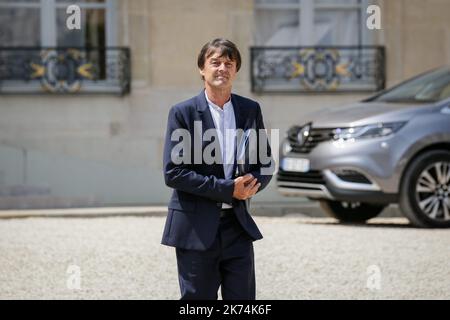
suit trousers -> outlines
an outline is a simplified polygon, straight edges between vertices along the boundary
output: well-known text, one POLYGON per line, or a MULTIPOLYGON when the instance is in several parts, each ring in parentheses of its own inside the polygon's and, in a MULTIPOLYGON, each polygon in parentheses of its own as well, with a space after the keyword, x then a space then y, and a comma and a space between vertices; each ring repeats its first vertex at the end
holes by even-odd
POLYGON ((220 286, 223 300, 255 300, 255 272, 254 261, 253 240, 244 230, 237 219, 232 210, 226 210, 232 213, 221 214, 219 227, 213 245, 204 251, 176 248, 176 253, 179 282, 181 294, 181 300, 217 300, 217 294, 220 286))

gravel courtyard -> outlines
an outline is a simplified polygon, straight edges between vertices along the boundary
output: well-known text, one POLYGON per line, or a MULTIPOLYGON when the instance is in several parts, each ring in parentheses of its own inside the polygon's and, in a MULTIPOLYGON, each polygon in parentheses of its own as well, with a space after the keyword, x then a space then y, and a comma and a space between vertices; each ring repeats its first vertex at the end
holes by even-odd
MULTIPOLYGON (((340 225, 328 218, 309 218, 299 215, 281 217, 254 217, 264 236, 263 240, 255 242, 257 289, 257 299, 450 299, 450 230, 417 229, 410 227, 404 218, 375 218, 367 226, 340 225)), ((159 245, 164 222, 164 217, 104 217, 100 218, 46 218, 0 219, 0 299, 178 299, 178 283, 175 257, 173 248, 159 245), (73 285, 73 279, 79 279, 79 289, 73 285)))

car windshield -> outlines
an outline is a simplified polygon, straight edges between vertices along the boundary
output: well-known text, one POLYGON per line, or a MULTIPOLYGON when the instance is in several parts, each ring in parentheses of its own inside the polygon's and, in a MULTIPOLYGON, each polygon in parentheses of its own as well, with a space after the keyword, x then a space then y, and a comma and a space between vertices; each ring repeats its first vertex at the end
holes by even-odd
POLYGON ((423 103, 440 101, 450 97, 450 68, 443 68, 445 69, 440 69, 430 72, 407 81, 380 95, 370 101, 391 102, 396 102, 400 103, 404 102, 423 103))

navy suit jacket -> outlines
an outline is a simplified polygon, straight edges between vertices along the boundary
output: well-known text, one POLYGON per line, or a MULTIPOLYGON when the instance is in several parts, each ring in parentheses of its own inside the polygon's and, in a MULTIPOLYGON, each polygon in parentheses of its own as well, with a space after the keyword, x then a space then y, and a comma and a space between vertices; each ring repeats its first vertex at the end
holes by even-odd
MULTIPOLYGON (((243 228, 253 240, 261 239, 262 235, 248 211, 244 201, 233 198, 234 184, 234 179, 225 179, 223 167, 221 163, 206 164, 202 156, 201 163, 194 163, 194 134, 200 135, 194 127, 194 121, 202 121, 202 134, 209 129, 215 129, 214 122, 205 97, 204 90, 199 95, 172 107, 169 112, 164 148, 163 171, 166 185, 174 189, 168 207, 168 213, 162 237, 162 244, 179 248, 197 250, 206 250, 213 244, 218 228, 222 203, 232 204, 234 213, 243 228), (181 140, 171 141, 172 132, 177 129, 184 129, 190 133, 191 141, 186 145, 191 148, 190 163, 175 164, 171 156, 172 150, 181 140)), ((233 94, 231 96, 236 122, 236 128, 245 130, 256 125, 256 129, 264 129, 263 118, 259 104, 252 100, 233 94)), ((274 167, 273 158, 271 163, 262 163, 258 155, 257 163, 248 165, 248 172, 258 179, 261 184, 258 192, 264 189, 272 179, 272 174, 261 174, 261 167, 274 167)), ((267 155, 271 157, 271 150, 267 137, 263 137, 266 141, 267 155)), ((211 142, 203 141, 201 151, 211 142)), ((235 163, 233 172, 236 172, 236 160, 235 163)))

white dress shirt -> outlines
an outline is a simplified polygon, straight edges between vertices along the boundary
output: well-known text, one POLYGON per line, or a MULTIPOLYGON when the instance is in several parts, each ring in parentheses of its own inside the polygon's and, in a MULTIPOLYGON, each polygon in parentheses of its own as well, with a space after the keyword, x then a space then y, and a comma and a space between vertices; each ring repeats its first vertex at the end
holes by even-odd
MULTIPOLYGON (((210 101, 205 90, 205 95, 218 135, 222 156, 222 160, 225 179, 233 179, 233 169, 235 157, 235 135, 236 125, 234 111, 231 99, 224 104, 223 108, 221 108, 210 101)), ((225 203, 222 204, 222 209, 230 208, 233 207, 225 203)))

